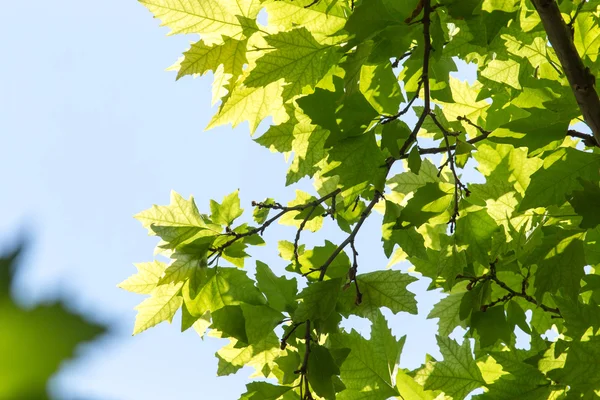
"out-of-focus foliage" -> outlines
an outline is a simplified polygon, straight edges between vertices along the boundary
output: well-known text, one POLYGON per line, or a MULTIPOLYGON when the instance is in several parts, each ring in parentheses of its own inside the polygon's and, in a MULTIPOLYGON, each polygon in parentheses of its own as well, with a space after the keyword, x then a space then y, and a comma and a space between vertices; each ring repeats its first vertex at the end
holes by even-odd
POLYGON ((13 278, 18 271, 18 260, 22 251, 20 247, 0 258, 0 398, 9 400, 40 399, 47 399, 47 380, 60 369, 61 363, 76 356, 77 346, 81 343, 91 341, 105 331, 104 327, 90 321, 68 309, 61 303, 38 305, 33 308, 24 308, 12 299, 10 291, 13 278))

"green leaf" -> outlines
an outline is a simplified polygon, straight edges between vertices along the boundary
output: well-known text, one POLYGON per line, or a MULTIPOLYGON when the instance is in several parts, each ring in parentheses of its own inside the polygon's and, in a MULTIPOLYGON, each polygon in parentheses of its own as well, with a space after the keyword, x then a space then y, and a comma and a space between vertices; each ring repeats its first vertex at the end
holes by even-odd
POLYGON ((159 282, 159 284, 184 282, 189 279, 193 278, 195 274, 200 273, 200 270, 207 267, 206 252, 198 254, 190 254, 177 252, 173 254, 174 262, 165 270, 163 275, 159 282))
POLYGON ((262 120, 270 116, 276 123, 280 123, 286 120, 287 116, 283 104, 282 95, 284 88, 282 80, 268 84, 263 87, 248 87, 238 85, 234 87, 229 95, 224 100, 218 111, 213 117, 205 129, 211 129, 224 124, 231 123, 234 128, 243 121, 248 121, 250 132, 254 133, 262 120))
POLYGON ((462 345, 457 344, 455 341, 447 337, 437 336, 437 341, 444 359, 442 362, 428 362, 424 368, 418 371, 415 380, 419 383, 423 384, 426 390, 441 390, 447 395, 456 398, 463 398, 472 391, 477 388, 486 385, 481 373, 473 357, 468 340, 464 340, 462 345))
POLYGON ((477 311, 472 313, 471 318, 471 326, 478 336, 480 340, 479 342, 481 347, 493 346, 499 340, 507 344, 511 342, 511 338, 513 331, 507 321, 503 305, 496 306, 487 308, 485 312, 477 311))
POLYGON ((377 271, 358 275, 356 278, 362 297, 360 304, 356 304, 356 298, 355 285, 353 284, 343 290, 339 297, 339 311, 345 316, 352 314, 364 317, 372 318, 380 314, 380 307, 386 307, 394 313, 404 311, 413 314, 417 314, 417 304, 413 293, 407 290, 407 285, 418 280, 399 271, 386 270, 388 271, 377 271))
POLYGON ((283 99, 287 100, 303 92, 303 88, 307 87, 312 88, 325 76, 328 71, 339 59, 341 55, 333 45, 324 45, 316 41, 312 34, 304 26, 300 28, 267 36, 266 41, 274 50, 266 53, 256 61, 256 66, 251 71, 243 83, 249 87, 261 87, 284 78, 286 84, 283 91, 283 99))
POLYGON ((316 394, 326 399, 336 399, 333 377, 339 375, 340 371, 328 349, 325 347, 318 345, 311 346, 308 362, 309 369, 308 378, 310 384, 316 394))
POLYGON ((589 341, 583 342, 575 342, 571 343, 566 359, 564 368, 556 370, 549 371, 548 374, 553 380, 559 383, 568 385, 574 389, 581 391, 596 390, 600 389, 600 337, 592 337, 589 341))
POLYGON ((386 64, 364 65, 361 67, 360 74, 359 88, 367 100, 378 113, 392 115, 397 113, 400 103, 404 100, 400 88, 398 81, 392 69, 391 63, 386 64))
POLYGON ((274 365, 274 361, 282 351, 279 348, 279 340, 274 333, 271 333, 260 341, 246 346, 235 339, 230 339, 229 344, 219 350, 216 354, 218 361, 217 376, 223 376, 235 373, 244 366, 254 367, 256 371, 262 371, 265 366, 269 367, 274 365))
MULTIPOLYGON (((0 352, 2 359, 0 363, 0 399, 49 399, 47 391, 48 381, 67 361, 71 361, 78 355, 81 344, 92 341, 104 332, 105 328, 101 324, 90 322, 87 318, 72 311, 70 306, 60 303, 46 304, 24 309, 11 299, 9 291, 12 285, 15 294, 17 289, 13 284, 13 277, 19 274, 19 262, 23 254, 22 243, 14 250, 0 256, 0 343, 0 352)), ((140 272, 144 267, 140 263, 140 272)))
POLYGON ((484 208, 481 210, 467 213, 463 212, 457 222, 456 229, 456 238, 457 244, 468 246, 466 251, 467 261, 477 261, 484 265, 488 265, 491 261, 488 253, 491 247, 491 243, 492 235, 498 227, 495 221, 489 215, 484 208))
POLYGON ((401 395, 404 400, 434 400, 437 396, 438 392, 426 391, 425 389, 403 370, 399 369, 396 378, 396 386, 401 395))
POLYGON ((131 276, 119 284, 118 287, 134 293, 143 294, 150 294, 152 291, 158 284, 167 266, 166 264, 158 261, 151 262, 134 264, 138 271, 137 273, 131 276))
POLYGON ((414 146, 411 150, 409 154, 408 161, 408 166, 411 172, 417 175, 418 175, 420 170, 422 161, 419 153, 419 149, 418 146, 414 146))
MULTIPOLYGON (((225 35, 233 37, 242 33, 242 28, 238 20, 235 15, 242 15, 242 13, 231 13, 223 3, 212 0, 200 3, 192 1, 190 2, 183 2, 172 0, 140 0, 140 2, 150 10, 157 18, 161 19, 163 25, 170 27, 173 34, 182 34, 197 33, 207 37, 214 38, 221 35, 225 35)), ((257 8, 256 11, 245 16, 256 16, 257 8)))
POLYGON ((303 322, 307 320, 316 321, 326 321, 335 309, 336 302, 341 288, 341 279, 338 278, 325 281, 320 281, 309 284, 303 291, 299 293, 298 297, 302 300, 295 312, 293 318, 295 322, 303 322))
POLYGON ((490 61, 482 72, 481 70, 481 76, 485 77, 493 81, 506 84, 516 89, 521 89, 521 86, 519 82, 519 75, 520 63, 512 59, 506 60, 496 60, 498 59, 490 61))
POLYGON ((223 37, 223 44, 216 44, 211 46, 207 45, 201 40, 193 44, 189 50, 184 53, 184 58, 181 62, 178 70, 177 79, 187 75, 203 75, 209 71, 216 72, 220 65, 224 69, 221 71, 231 77, 224 82, 235 82, 242 73, 243 65, 247 63, 246 54, 247 40, 237 40, 230 37, 223 37))
POLYGON ((236 191, 226 196, 225 196, 221 204, 220 204, 213 200, 210 201, 211 217, 212 221, 220 225, 231 226, 234 221, 244 213, 240 206, 239 192, 236 191))
POLYGON ((542 167, 531 176, 531 183, 527 188, 523 200, 519 206, 519 210, 525 210, 529 208, 563 204, 566 200, 566 196, 572 193, 574 190, 579 188, 578 178, 589 180, 596 182, 600 179, 599 166, 600 168, 600 155, 587 153, 570 148, 560 148, 546 158, 542 167))
POLYGON ((135 307, 138 312, 136 318, 133 333, 135 335, 164 321, 171 323, 176 312, 181 306, 183 302, 183 298, 180 294, 183 283, 165 284, 157 287, 151 292, 151 296, 135 307))
POLYGON ((271 2, 266 3, 266 7, 269 18, 269 23, 288 30, 294 27, 301 26, 309 30, 313 35, 328 36, 338 32, 344 25, 347 19, 347 6, 343 3, 333 0, 322 0, 309 7, 305 7, 306 4, 291 0, 281 0, 283 1, 271 2))
POLYGON ((210 269, 209 276, 195 296, 190 290, 189 285, 185 285, 182 291, 186 306, 191 315, 198 316, 204 315, 206 311, 213 312, 227 305, 239 305, 243 303, 254 305, 261 305, 266 303, 266 301, 251 279, 247 277, 246 272, 233 268, 210 269))
POLYGON ((407 226, 412 226, 419 227, 426 222, 441 221, 447 222, 448 218, 445 216, 450 205, 453 199, 454 185, 446 183, 427 183, 415 191, 414 195, 408 202, 405 208, 402 210, 400 218, 403 224, 407 226))
POLYGON ((465 323, 460 316, 460 307, 464 295, 464 291, 459 291, 461 292, 452 293, 435 304, 427 317, 428 319, 439 318, 438 327, 439 325, 438 332, 441 336, 449 336, 457 326, 465 327, 465 323))
POLYGON ((241 307, 245 322, 245 329, 249 343, 256 343, 265 338, 268 334, 273 332, 275 328, 283 320, 283 315, 279 312, 265 305, 258 305, 242 304, 241 307))
POLYGON ((241 396, 239 400, 276 400, 282 398, 280 397, 294 388, 287 386, 279 386, 275 385, 265 382, 253 382, 246 385, 247 391, 241 396))
POLYGON ((212 321, 212 328, 221 332, 223 337, 232 337, 241 342, 246 343, 250 343, 250 342, 246 333, 245 324, 246 321, 241 306, 225 306, 211 313, 212 321))
MULTIPOLYGON (((336 250, 337 246, 326 239, 324 246, 317 246, 310 250, 304 251, 299 257, 300 266, 293 271, 303 274, 319 268, 328 260, 332 253, 336 250)), ((325 280, 338 278, 346 276, 350 267, 350 260, 345 252, 341 252, 331 263, 327 269, 325 276, 325 280)), ((319 275, 316 271, 309 275, 308 274, 308 279, 317 279, 319 275)))
POLYGON ((334 348, 340 349, 347 348, 351 349, 350 353, 340 368, 342 380, 348 389, 340 393, 336 398, 345 399, 353 399, 357 398, 373 400, 398 396, 398 392, 393 383, 393 372, 398 361, 404 344, 405 337, 398 340, 393 336, 384 317, 380 313, 372 319, 371 337, 367 340, 354 330, 350 333, 336 334, 331 337, 334 348))
POLYGON ((586 265, 583 244, 583 234, 579 232, 560 230, 552 235, 545 236, 542 243, 530 257, 529 262, 538 264, 535 283, 535 294, 538 299, 542 299, 543 295, 547 292, 555 294, 562 291, 566 297, 576 298, 579 292, 580 286, 580 281, 584 274, 583 267, 586 265))
POLYGON ((598 213, 597 206, 600 202, 600 186, 596 183, 585 180, 579 180, 584 190, 576 190, 572 192, 572 197, 569 201, 573 207, 576 213, 583 217, 580 227, 584 229, 592 229, 600 224, 600 213, 598 213))
POLYGON ((256 263, 256 277, 258 289, 263 292, 267 299, 269 305, 276 310, 291 313, 296 307, 297 282, 295 278, 291 279, 288 279, 284 277, 277 277, 266 264, 258 261, 256 263))

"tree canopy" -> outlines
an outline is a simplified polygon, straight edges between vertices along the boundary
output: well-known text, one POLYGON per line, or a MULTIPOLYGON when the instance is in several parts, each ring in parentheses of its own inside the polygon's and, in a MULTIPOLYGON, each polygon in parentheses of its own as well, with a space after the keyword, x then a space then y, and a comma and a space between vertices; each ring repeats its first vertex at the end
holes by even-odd
POLYGON ((600 243, 600 102, 595 87, 600 65, 600 0, 139 0, 174 34, 200 34, 176 65, 177 76, 213 74, 212 100, 220 105, 207 128, 247 121, 252 134, 266 118, 271 126, 254 141, 268 149, 291 157, 285 186, 310 178, 314 184, 314 193, 298 191, 296 199, 285 205, 272 198, 252 204, 253 223, 238 222, 244 212, 236 190, 219 202, 199 205, 173 191, 169 205, 153 206, 135 216, 151 235, 158 236, 157 259, 136 265, 138 272, 120 284, 123 289, 148 296, 137 307, 134 335, 172 318, 181 309, 181 327, 229 340, 217 353, 219 375, 233 374, 245 366, 253 367, 259 380, 249 382, 240 400, 311 399, 463 399, 476 389, 475 399, 591 399, 600 397, 600 243), (428 357, 420 368, 407 370, 398 367, 405 339, 394 336, 382 311, 417 314, 416 298, 406 285, 428 278, 429 288, 446 294, 427 317, 439 319, 437 340, 442 359, 428 357), (365 273, 355 243, 365 220, 378 213, 383 214, 382 249, 392 264, 407 260, 412 266, 410 274, 387 266, 365 273), (245 272, 249 247, 266 244, 261 235, 275 222, 294 227, 295 234, 278 242, 279 256, 289 264, 284 273, 256 259, 254 277, 245 272), (309 248, 302 236, 325 227, 345 231, 345 240, 309 248), (351 315, 371 321, 370 336, 342 328, 340 322, 351 315), (476 82, 468 83, 453 74, 465 63, 476 66, 476 82), (459 326, 466 332, 462 341, 448 337, 459 326), (529 339, 526 348, 516 346, 517 331, 529 339), (464 177, 479 176, 478 184, 464 177))

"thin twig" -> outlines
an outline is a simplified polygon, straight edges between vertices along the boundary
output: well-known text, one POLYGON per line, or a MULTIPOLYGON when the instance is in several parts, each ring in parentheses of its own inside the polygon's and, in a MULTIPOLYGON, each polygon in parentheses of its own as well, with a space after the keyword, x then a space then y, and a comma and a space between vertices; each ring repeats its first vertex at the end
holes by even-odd
POLYGON ((450 232, 453 233, 456 225, 456 221, 459 215, 459 201, 463 191, 463 189, 468 197, 470 193, 468 189, 460 180, 455 167, 455 155, 450 148, 449 138, 447 137, 452 134, 447 131, 437 119, 435 115, 431 111, 430 115, 433 120, 440 129, 442 131, 447 150, 447 161, 440 168, 440 173, 445 166, 448 165, 454 177, 454 203, 453 212, 449 221, 450 227, 450 232))
POLYGON ((302 322, 294 323, 289 331, 282 337, 280 346, 281 350, 285 350, 287 346, 287 341, 289 338, 295 331, 299 326, 305 323, 305 321, 302 322))
POLYGON ((374 207, 382 197, 382 195, 379 191, 375 191, 374 197, 362 213, 360 218, 356 225, 348 237, 335 249, 331 255, 320 268, 309 272, 320 271, 319 281, 323 281, 325 277, 327 270, 329 266, 342 251, 345 247, 353 241, 366 219, 369 215, 374 207))
POLYGON ((496 260, 490 264, 490 272, 478 277, 470 277, 462 275, 457 275, 457 279, 465 278, 470 280, 470 282, 467 286, 467 290, 471 290, 481 282, 488 281, 492 281, 508 292, 508 294, 488 304, 481 305, 481 311, 485 311, 489 308, 500 303, 503 303, 515 297, 519 297, 540 308, 546 312, 554 314, 553 318, 562 318, 562 315, 559 309, 551 307, 539 302, 526 292, 529 282, 528 282, 530 275, 529 270, 521 284, 521 292, 516 291, 510 287, 504 282, 497 277, 496 264, 498 260, 496 260))
MULTIPOLYGON (((212 253, 207 257, 209 258, 216 254, 220 254, 228 247, 240 239, 257 234, 263 234, 267 227, 287 213, 294 211, 302 211, 311 207, 316 207, 329 199, 338 195, 341 191, 341 189, 337 189, 332 192, 318 199, 307 203, 289 207, 283 206, 279 203, 269 204, 255 202, 251 202, 253 206, 261 208, 267 208, 279 210, 281 211, 266 221, 260 226, 243 233, 234 233, 233 238, 219 247, 211 249, 212 253)), ((232 231, 230 231, 225 233, 225 235, 232 235, 232 231)))
POLYGON ((299 243, 302 230, 304 230, 306 224, 316 209, 318 205, 314 205, 310 210, 301 223, 297 231, 294 243, 294 255, 295 261, 298 266, 302 266, 301 265, 299 261, 299 243))

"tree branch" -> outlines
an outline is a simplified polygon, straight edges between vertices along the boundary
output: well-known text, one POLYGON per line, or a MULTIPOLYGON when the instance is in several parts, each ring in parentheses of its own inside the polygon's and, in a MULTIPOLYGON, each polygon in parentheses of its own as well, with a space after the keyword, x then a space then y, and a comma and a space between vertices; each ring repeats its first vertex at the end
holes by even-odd
POLYGON ((516 291, 508 286, 505 282, 501 281, 497 276, 496 269, 496 264, 498 260, 490 263, 490 272, 478 277, 471 277, 460 275, 457 276, 458 279, 465 278, 470 280, 470 282, 467 286, 467 290, 472 290, 478 283, 486 281, 492 281, 508 292, 508 294, 488 304, 481 305, 481 311, 485 312, 489 308, 500 303, 503 303, 515 297, 519 297, 538 307, 547 312, 555 314, 556 317, 561 318, 563 317, 558 308, 553 308, 539 302, 526 292, 528 285, 529 274, 523 279, 520 292, 516 291))
MULTIPOLYGON (((243 233, 239 233, 232 231, 227 231, 224 235, 233 236, 233 238, 219 247, 211 249, 212 253, 207 257, 209 258, 216 254, 221 254, 227 248, 242 238, 251 236, 257 234, 263 234, 267 227, 287 213, 293 211, 302 211, 312 207, 313 209, 310 214, 319 205, 331 198, 335 198, 341 191, 341 189, 337 189, 332 192, 318 199, 307 203, 289 207, 283 206, 279 203, 271 204, 266 204, 252 201, 252 205, 256 207, 280 210, 276 215, 266 221, 260 226, 243 233)), ((310 215, 301 223, 299 230, 303 229, 310 215)), ((297 237, 299 239, 298 234, 297 237)))
POLYGON ((558 57, 586 123, 593 133, 596 143, 600 143, 600 99, 595 89, 595 78, 584 64, 575 47, 571 30, 562 17, 560 10, 555 0, 531 0, 541 19, 551 45, 558 57))
POLYGON ((376 190, 373 198, 361 215, 361 217, 352 231, 348 237, 335 249, 331 255, 320 268, 313 270, 309 271, 305 276, 313 272, 320 271, 319 281, 322 281, 325 277, 327 270, 329 266, 342 251, 347 245, 353 242, 358 232, 369 215, 374 207, 382 197, 381 193, 376 190))

